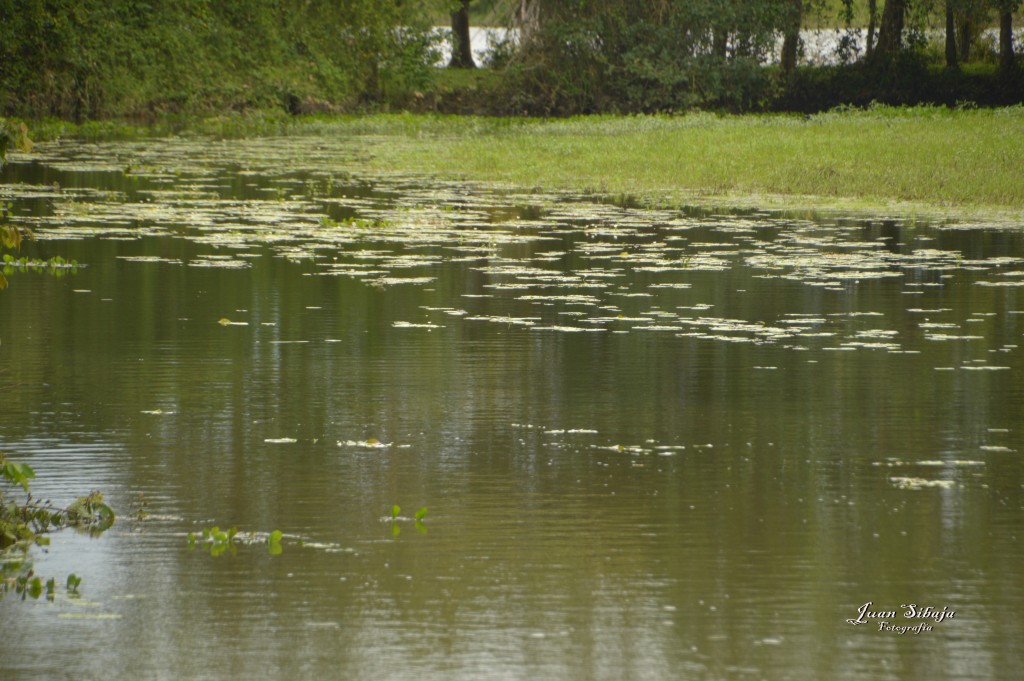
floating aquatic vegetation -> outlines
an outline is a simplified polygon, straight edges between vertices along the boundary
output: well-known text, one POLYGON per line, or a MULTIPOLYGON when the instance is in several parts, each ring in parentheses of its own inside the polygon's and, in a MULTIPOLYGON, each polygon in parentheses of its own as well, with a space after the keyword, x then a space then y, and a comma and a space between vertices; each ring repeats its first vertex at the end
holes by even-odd
POLYGON ((843 347, 861 348, 868 349, 883 349, 892 352, 899 351, 901 345, 881 342, 866 342, 850 341, 842 344, 843 347))
POLYGON ((201 256, 186 263, 191 267, 221 268, 226 269, 248 269, 252 264, 244 260, 239 260, 224 256, 201 256))
MULTIPOLYGON (((42 186, 4 185, 5 196, 48 200, 54 212, 27 220, 41 238, 138 239, 174 236, 218 251, 189 259, 135 253, 166 253, 127 245, 120 261, 244 270, 268 255, 305 270, 302 276, 341 276, 380 288, 379 296, 396 296, 409 286, 443 289, 463 275, 474 277, 474 292, 457 292, 467 305, 430 308, 431 319, 393 322, 392 327, 425 330, 480 323, 571 333, 610 331, 599 342, 636 331, 671 332, 663 342, 703 341, 804 351, 918 353, 923 340, 948 343, 981 341, 997 331, 972 312, 964 321, 951 316, 964 307, 942 291, 961 282, 1005 289, 1008 296, 1023 280, 1022 258, 964 255, 920 226, 902 239, 867 232, 863 222, 838 220, 825 224, 770 214, 691 216, 678 211, 618 205, 561 193, 498 191, 396 172, 369 177, 352 139, 265 139, 206 145, 186 140, 153 140, 146 143, 103 142, 93 145, 41 145, 37 162, 70 172, 88 169, 123 174, 127 159, 142 184, 121 192, 42 186), (920 306, 883 312, 857 309, 856 293, 867 286, 913 295, 920 306), (792 311, 763 319, 758 308, 768 295, 792 301, 792 311), (857 321, 871 316, 870 329, 857 321)), ((1014 363, 965 364, 960 357, 935 359, 939 370, 1007 371, 1014 363)), ((307 343, 303 340, 274 340, 272 344, 307 343)), ((224 325, 249 325, 224 318, 224 325)))
POLYGON ((955 487, 955 481, 949 480, 931 480, 922 478, 914 477, 895 476, 888 479, 897 489, 912 490, 919 490, 929 488, 950 489, 955 487))
POLYGON ((583 295, 528 295, 526 296, 519 296, 517 300, 536 303, 562 303, 572 305, 596 305, 600 302, 599 299, 593 296, 583 295))
POLYGON ((437 277, 380 277, 369 280, 372 284, 383 286, 391 286, 408 284, 417 285, 421 285, 435 281, 437 277))
POLYGON ((913 461, 903 460, 896 458, 892 458, 882 461, 877 461, 872 463, 873 466, 898 467, 912 467, 916 466, 925 467, 973 467, 985 465, 985 462, 977 460, 960 460, 958 459, 946 461, 942 460, 929 460, 913 461))
POLYGON ((444 326, 427 322, 428 323, 416 323, 404 321, 395 321, 391 324, 393 328, 402 328, 409 329, 413 328, 418 329, 426 329, 431 330, 440 328, 444 328, 444 326))
POLYGON ((635 456, 652 453, 653 449, 645 448, 639 445, 626 445, 617 444, 604 446, 596 445, 591 445, 592 449, 609 451, 617 453, 621 453, 633 455, 635 456))
POLYGON ((187 536, 189 547, 204 546, 209 549, 211 556, 219 556, 226 552, 233 554, 237 551, 238 545, 266 544, 269 555, 279 555, 283 552, 281 542, 284 536, 282 532, 278 530, 267 532, 252 532, 240 533, 235 526, 227 530, 221 530, 217 525, 210 528, 202 528, 200 535, 190 531, 187 536))
POLYGON ((551 331, 567 333, 592 332, 603 332, 607 329, 599 328, 573 327, 553 325, 554 326, 531 326, 532 330, 541 331, 551 331))
POLYGON ((159 263, 180 265, 182 260, 171 258, 167 258, 156 256, 117 256, 118 259, 128 262, 151 263, 159 263))
POLYGON ((511 326, 534 326, 538 321, 542 321, 540 317, 518 317, 494 315, 492 316, 468 316, 463 318, 469 321, 481 321, 508 325, 511 326))
POLYGON ((367 449, 385 449, 391 447, 393 443, 385 443, 381 442, 375 438, 370 438, 360 441, 347 440, 345 441, 338 441, 337 444, 340 447, 349 447, 367 449))

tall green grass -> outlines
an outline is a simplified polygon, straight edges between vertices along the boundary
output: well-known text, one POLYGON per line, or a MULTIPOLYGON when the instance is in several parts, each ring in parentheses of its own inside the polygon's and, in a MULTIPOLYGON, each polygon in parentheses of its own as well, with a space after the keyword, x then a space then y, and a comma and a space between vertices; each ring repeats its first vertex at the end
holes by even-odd
POLYGON ((777 115, 718 116, 704 113, 673 117, 605 117, 511 123, 482 119, 425 121, 414 136, 376 151, 376 163, 467 179, 503 182, 515 185, 598 191, 662 199, 688 200, 697 197, 811 197, 821 204, 840 199, 880 205, 908 202, 937 206, 1024 208, 1024 107, 989 110, 878 107, 863 111, 840 111, 811 116, 777 115))

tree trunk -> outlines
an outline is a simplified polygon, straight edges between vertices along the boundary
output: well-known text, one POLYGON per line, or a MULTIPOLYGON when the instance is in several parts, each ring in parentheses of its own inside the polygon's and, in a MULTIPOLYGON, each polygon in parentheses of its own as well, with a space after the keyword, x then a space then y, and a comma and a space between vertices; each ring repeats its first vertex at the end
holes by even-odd
POLYGON ((954 0, 946 0, 945 7, 945 53, 946 65, 948 69, 954 69, 958 68, 958 56, 955 36, 956 30, 954 17, 953 4, 954 0))
POLYGON ((781 55, 781 65, 784 71, 788 73, 795 69, 797 61, 800 31, 802 24, 802 16, 803 4, 802 0, 791 0, 791 14, 788 26, 785 32, 781 55))
POLYGON ((1000 6, 999 14, 1000 18, 999 46, 1000 60, 1000 68, 1008 71, 1014 68, 1015 64, 1015 57, 1013 49, 1012 8, 1008 3, 1004 2, 1000 6))
POLYGON ((902 35, 904 26, 906 10, 906 0, 886 0, 882 14, 877 47, 875 53, 880 56, 893 56, 902 48, 902 35))
POLYGON ((472 55, 469 19, 469 0, 461 0, 460 8, 451 13, 452 41, 452 54, 448 67, 453 68, 476 68, 472 55))
POLYGON ((865 54, 870 57, 873 52, 875 45, 875 39, 878 15, 877 12, 877 0, 869 0, 868 4, 869 16, 869 20, 867 32, 867 43, 865 49, 865 54))
POLYGON ((541 4, 541 0, 519 0, 517 12, 517 16, 520 33, 520 45, 525 45, 530 42, 534 33, 538 30, 540 24, 541 4))
POLYGON ((960 63, 967 63, 970 58, 971 37, 973 32, 973 23, 969 16, 963 13, 958 13, 957 22, 957 43, 959 51, 959 59, 960 63))
POLYGON ((712 31, 712 55, 724 60, 727 56, 728 32, 724 27, 715 26, 712 31))

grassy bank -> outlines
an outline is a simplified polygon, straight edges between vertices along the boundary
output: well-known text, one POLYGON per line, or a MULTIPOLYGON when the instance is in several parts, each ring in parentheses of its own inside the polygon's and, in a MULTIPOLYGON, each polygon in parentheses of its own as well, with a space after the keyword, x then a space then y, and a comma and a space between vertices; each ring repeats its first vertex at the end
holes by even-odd
MULTIPOLYGON (((359 135, 375 169, 410 171, 457 179, 630 196, 665 203, 800 206, 925 211, 1024 210, 1024 107, 982 110, 876 107, 866 110, 835 111, 812 116, 792 115, 720 116, 706 113, 681 116, 592 117, 554 120, 465 117, 408 114, 342 117, 230 116, 165 126, 180 131, 223 136, 282 134, 359 135)), ((140 134, 140 129, 52 124, 34 128, 45 138, 59 133, 140 134)))
POLYGON ((375 163, 382 168, 398 166, 451 177, 509 183, 517 186, 573 189, 680 202, 773 202, 886 208, 903 203, 935 209, 964 208, 1024 209, 1024 107, 1006 109, 957 111, 934 108, 900 109, 886 108, 805 116, 764 115, 756 116, 607 117, 546 121, 441 120, 421 127, 416 135, 405 135, 404 143, 384 146, 376 151, 375 163))

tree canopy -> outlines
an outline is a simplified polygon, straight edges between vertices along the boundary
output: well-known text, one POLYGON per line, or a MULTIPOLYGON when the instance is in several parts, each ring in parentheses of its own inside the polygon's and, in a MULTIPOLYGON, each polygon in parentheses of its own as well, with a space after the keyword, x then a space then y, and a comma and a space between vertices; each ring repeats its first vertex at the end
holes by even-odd
MULTIPOLYGON (((183 0, 173 3, 120 0, 0 0, 0 114, 27 117, 54 116, 71 119, 275 108, 295 113, 390 108, 445 108, 445 97, 436 94, 442 68, 438 43, 450 24, 454 47, 448 67, 476 66, 468 44, 469 25, 482 17, 506 21, 513 33, 493 58, 489 89, 468 103, 469 110, 482 113, 564 114, 597 111, 670 111, 704 106, 742 110, 814 107, 876 100, 892 103, 971 101, 998 104, 1024 100, 1014 47, 1013 22, 1021 0, 599 0, 347 0, 338 3, 303 0, 183 0), (809 27, 833 31, 836 46, 831 65, 807 67, 802 39, 809 27), (981 66, 962 72, 968 62, 981 66)), ((451 99, 461 102, 475 91, 477 79, 451 99)))

